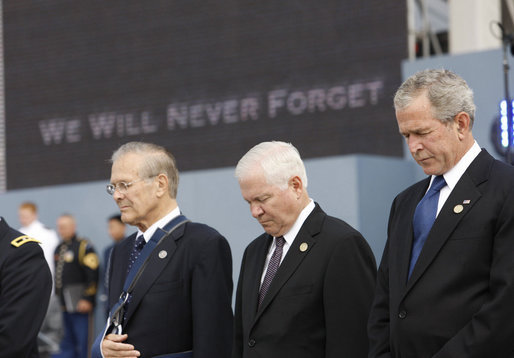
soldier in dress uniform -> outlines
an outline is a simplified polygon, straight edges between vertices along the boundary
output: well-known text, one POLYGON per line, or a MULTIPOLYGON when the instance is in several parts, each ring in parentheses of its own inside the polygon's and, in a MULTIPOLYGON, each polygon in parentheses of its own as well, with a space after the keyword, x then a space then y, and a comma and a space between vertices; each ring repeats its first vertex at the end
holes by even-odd
POLYGON ((55 280, 56 293, 60 298, 63 311, 64 335, 60 347, 60 353, 53 355, 54 358, 85 358, 89 356, 88 350, 91 345, 89 341, 92 336, 93 322, 92 317, 97 289, 99 259, 92 246, 87 240, 77 237, 76 230, 76 223, 74 217, 68 214, 64 214, 57 219, 57 230, 62 241, 55 250, 55 265, 56 269, 55 280))
POLYGON ((0 217, 0 356, 4 358, 38 358, 37 337, 47 309, 52 287, 52 279, 48 265, 45 260, 43 252, 37 240, 27 236, 9 227, 6 221, 0 217))

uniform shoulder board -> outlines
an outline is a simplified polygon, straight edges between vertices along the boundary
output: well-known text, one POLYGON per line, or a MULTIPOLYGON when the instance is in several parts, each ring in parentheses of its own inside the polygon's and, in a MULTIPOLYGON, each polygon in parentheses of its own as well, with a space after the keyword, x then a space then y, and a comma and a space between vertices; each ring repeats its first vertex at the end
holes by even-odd
POLYGON ((11 245, 12 245, 15 247, 19 247, 24 244, 28 242, 32 242, 41 243, 41 242, 33 238, 26 235, 21 235, 23 236, 20 236, 11 241, 11 245))

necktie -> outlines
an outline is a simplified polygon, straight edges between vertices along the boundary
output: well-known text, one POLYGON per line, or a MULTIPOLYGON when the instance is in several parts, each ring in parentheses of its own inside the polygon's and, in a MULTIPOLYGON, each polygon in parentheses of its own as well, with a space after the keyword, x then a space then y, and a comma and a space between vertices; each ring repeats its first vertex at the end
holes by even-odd
POLYGON ((134 243, 134 246, 129 256, 129 261, 127 271, 127 275, 133 265, 140 255, 143 249, 146 242, 143 235, 139 235, 136 239, 134 243))
POLYGON ((446 185, 443 175, 440 175, 435 177, 429 190, 418 204, 415 211, 413 219, 413 223, 414 239, 413 243, 408 277, 410 278, 412 271, 424 245, 436 217, 438 203, 440 190, 446 185))
POLYGON ((260 289, 259 296, 259 306, 261 305, 264 298, 275 275, 277 271, 281 260, 285 239, 281 236, 276 238, 275 239, 276 246, 268 265, 267 271, 260 289))
MULTIPOLYGON (((146 243, 146 242, 143 235, 141 235, 136 238, 134 245, 131 252, 129 256, 129 261, 127 271, 127 276, 130 271, 132 267, 135 262, 139 257, 146 243)), ((128 306, 131 300, 132 296, 130 294, 125 305, 124 311, 123 314, 123 320, 125 321, 127 310, 128 312, 128 306)))

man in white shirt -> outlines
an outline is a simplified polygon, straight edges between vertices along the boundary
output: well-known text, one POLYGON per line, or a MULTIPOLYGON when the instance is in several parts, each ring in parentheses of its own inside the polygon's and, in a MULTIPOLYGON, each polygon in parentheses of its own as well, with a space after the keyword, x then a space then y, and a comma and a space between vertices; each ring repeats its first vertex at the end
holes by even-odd
MULTIPOLYGON (((55 231, 45 226, 38 219, 38 209, 35 203, 31 202, 24 202, 19 206, 18 213, 19 221, 22 226, 19 231, 39 241, 44 254, 45 259, 49 267, 53 284, 55 276, 55 267, 54 252, 60 241, 55 231)), ((59 350, 59 345, 63 332, 62 316, 60 303, 52 288, 48 309, 40 331, 38 336, 39 340, 39 351, 42 357, 55 353, 59 350)))
POLYGON ((388 238, 378 273, 375 299, 369 318, 370 358, 431 357, 456 357, 477 358, 514 357, 514 304, 514 174, 514 168, 496 160, 478 146, 472 135, 475 108, 472 91, 461 77, 447 70, 424 70, 410 77, 398 89, 394 101, 399 131, 404 137, 413 157, 429 177, 415 184, 398 195, 392 204, 388 228, 388 238))
POLYGON ((31 202, 24 202, 19 207, 18 213, 21 226, 19 231, 27 235, 36 239, 41 242, 41 246, 43 250, 45 258, 51 271, 53 278, 55 273, 54 254, 55 250, 60 241, 55 231, 44 226, 38 219, 37 206, 31 202))

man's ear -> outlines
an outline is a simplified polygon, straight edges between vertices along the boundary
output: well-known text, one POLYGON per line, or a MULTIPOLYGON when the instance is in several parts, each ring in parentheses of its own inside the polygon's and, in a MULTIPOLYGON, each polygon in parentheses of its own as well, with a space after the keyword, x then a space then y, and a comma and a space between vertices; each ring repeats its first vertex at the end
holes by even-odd
POLYGON ((303 187, 303 183, 300 177, 299 176, 295 176, 289 179, 289 188, 290 186, 297 195, 299 199, 304 189, 303 187))
POLYGON ((162 173, 156 176, 157 184, 157 195, 158 197, 162 197, 163 195, 167 195, 169 190, 168 185, 168 180, 169 182, 168 176, 162 173))
POLYGON ((454 118, 454 124, 456 128, 459 135, 459 139, 464 139, 465 135, 470 131, 471 127, 471 120, 469 116, 466 112, 459 112, 454 118))

